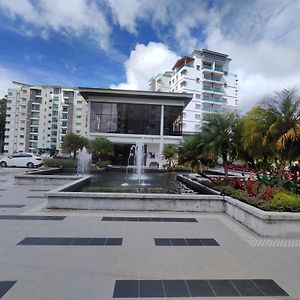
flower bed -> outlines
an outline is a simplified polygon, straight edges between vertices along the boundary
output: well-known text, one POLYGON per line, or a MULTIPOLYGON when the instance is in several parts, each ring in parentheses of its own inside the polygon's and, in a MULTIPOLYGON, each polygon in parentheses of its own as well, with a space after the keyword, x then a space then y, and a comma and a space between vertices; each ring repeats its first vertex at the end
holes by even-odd
POLYGON ((258 180, 256 180, 249 178, 247 180, 237 179, 216 179, 212 182, 205 182, 204 184, 212 188, 217 190, 226 195, 231 196, 241 201, 266 211, 293 212, 300 212, 300 186, 289 180, 281 181, 279 177, 274 176, 272 177, 263 177, 258 180))

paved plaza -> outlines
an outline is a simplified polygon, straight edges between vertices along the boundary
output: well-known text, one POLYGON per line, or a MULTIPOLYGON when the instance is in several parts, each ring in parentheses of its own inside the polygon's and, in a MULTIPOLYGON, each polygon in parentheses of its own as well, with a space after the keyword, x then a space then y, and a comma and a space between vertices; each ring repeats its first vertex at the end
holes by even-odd
POLYGON ((11 300, 50 300, 81 299, 88 300, 120 298, 163 298, 176 297, 182 299, 300 299, 300 241, 296 239, 265 239, 258 236, 243 226, 224 214, 192 213, 97 211, 47 210, 44 192, 55 187, 51 186, 15 186, 14 181, 14 174, 24 173, 27 169, 0 169, 0 299, 11 300))

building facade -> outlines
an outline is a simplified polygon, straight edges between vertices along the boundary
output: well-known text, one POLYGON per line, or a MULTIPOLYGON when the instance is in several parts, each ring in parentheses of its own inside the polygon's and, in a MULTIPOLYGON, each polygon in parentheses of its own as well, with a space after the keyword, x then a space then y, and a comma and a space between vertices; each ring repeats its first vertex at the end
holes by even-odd
POLYGON ((144 145, 144 160, 143 165, 147 167, 157 167, 161 168, 165 162, 162 157, 162 152, 166 144, 178 144, 182 138, 182 111, 188 104, 192 98, 192 95, 185 94, 139 91, 118 90, 106 89, 80 88, 79 92, 86 100, 88 104, 88 121, 87 130, 89 138, 106 137, 113 143, 115 150, 115 156, 111 164, 118 165, 129 165, 130 148, 139 141, 144 145))
POLYGON ((87 115, 87 105, 77 89, 58 86, 34 86, 22 83, 13 82, 13 88, 9 89, 7 97, 6 122, 4 145, 4 153, 26 152, 41 153, 48 151, 56 152, 60 150, 65 135, 70 132, 74 132, 81 135, 86 135, 87 115))
POLYGON ((160 80, 159 85, 152 78, 149 83, 149 89, 154 91, 161 90, 177 93, 189 93, 193 94, 193 99, 184 110, 183 115, 183 134, 192 134, 199 131, 203 122, 205 122, 209 114, 223 112, 227 110, 237 111, 238 82, 237 75, 229 72, 229 64, 231 59, 225 54, 204 49, 202 50, 194 50, 190 56, 180 58, 173 66, 169 80, 162 75, 156 78, 164 77, 164 80, 160 80))

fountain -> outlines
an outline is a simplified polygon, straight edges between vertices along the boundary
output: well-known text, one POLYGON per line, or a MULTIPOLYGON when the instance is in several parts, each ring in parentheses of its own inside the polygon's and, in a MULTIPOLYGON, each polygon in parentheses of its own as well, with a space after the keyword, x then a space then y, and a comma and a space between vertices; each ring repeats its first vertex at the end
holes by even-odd
POLYGON ((85 146, 84 146, 81 151, 79 148, 78 153, 77 171, 77 175, 86 173, 88 168, 88 164, 91 159, 91 154, 89 154, 85 146))
MULTIPOLYGON (((132 180, 137 180, 139 185, 143 186, 148 185, 143 181, 148 178, 143 174, 144 150, 144 146, 143 141, 137 141, 136 145, 132 145, 130 149, 128 160, 128 164, 126 172, 128 175, 128 170, 130 158, 134 158, 134 170, 133 175, 129 178, 132 180)), ((127 186, 129 184, 125 183, 121 185, 123 186, 127 186)))

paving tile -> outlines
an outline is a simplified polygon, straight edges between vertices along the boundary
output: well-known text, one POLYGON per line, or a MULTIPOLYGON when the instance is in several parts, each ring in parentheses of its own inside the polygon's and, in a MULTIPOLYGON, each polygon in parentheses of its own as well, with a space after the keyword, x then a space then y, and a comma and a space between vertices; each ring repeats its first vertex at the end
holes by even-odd
POLYGON ((27 198, 46 198, 46 196, 42 195, 32 195, 30 196, 25 197, 27 198))
POLYGON ((99 245, 105 245, 106 239, 107 238, 91 238, 88 244, 89 245, 96 245, 94 246, 99 245))
POLYGON ((0 208, 21 208, 27 206, 25 205, 20 205, 6 204, 2 204, 1 203, 0 208))
POLYGON ((154 238, 155 244, 157 246, 171 246, 171 242, 170 239, 164 238, 154 238))
POLYGON ((265 296, 288 296, 288 295, 277 283, 270 279, 254 279, 253 282, 261 289, 265 296))
POLYGON ((207 280, 186 280, 187 285, 189 290, 192 297, 214 297, 215 295, 209 284, 207 280))
POLYGON ((13 286, 16 282, 17 281, 0 281, 0 298, 2 298, 13 286))
POLYGON ((61 221, 65 219, 67 217, 63 216, 40 216, 22 215, 0 215, 0 220, 37 220, 54 221, 61 221))
POLYGON ((220 246, 215 239, 201 239, 201 241, 204 247, 205 246, 220 246))
POLYGON ((106 247, 107 246, 109 245, 113 246, 117 246, 122 245, 122 238, 107 238, 105 242, 106 247))
POLYGON ((58 238, 55 243, 56 246, 63 245, 61 246, 66 246, 71 245, 72 241, 73 243, 74 238, 58 238))
POLYGON ((142 297, 165 297, 162 280, 143 280, 139 281, 139 296, 142 297))
POLYGON ((116 280, 114 288, 113 297, 114 298, 137 298, 138 296, 138 280, 116 280))
POLYGON ((171 245, 174 246, 187 246, 187 244, 185 240, 186 239, 180 238, 172 238, 171 240, 170 238, 171 245))
POLYGON ((186 242, 188 246, 201 246, 203 245, 201 241, 201 239, 196 238, 192 238, 190 239, 186 239, 186 242))
POLYGON ((114 217, 102 217, 102 221, 113 221, 114 219, 114 217))
POLYGON ((92 238, 74 238, 71 244, 72 245, 74 246, 75 245, 79 246, 80 245, 84 246, 88 245, 91 239, 92 238))
POLYGON ((55 244, 58 239, 59 238, 53 237, 43 237, 38 241, 37 245, 41 245, 50 246, 55 245, 55 244))
POLYGON ((37 245, 39 241, 42 238, 40 237, 27 237, 25 238, 16 245, 37 245))
POLYGON ((166 295, 166 297, 190 297, 190 294, 187 287, 185 280, 163 280, 163 284, 166 295))
POLYGON ((225 296, 231 297, 236 296, 240 296, 240 295, 233 285, 230 281, 231 280, 208 280, 208 281, 217 297, 227 297, 225 296))
POLYGON ((232 284, 233 284, 240 294, 242 296, 264 296, 264 295, 260 288, 258 288, 257 284, 256 286, 252 280, 245 280, 242 279, 238 280, 231 280, 232 284))

